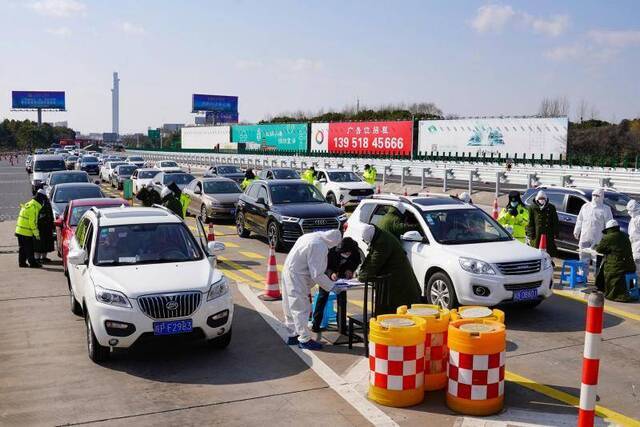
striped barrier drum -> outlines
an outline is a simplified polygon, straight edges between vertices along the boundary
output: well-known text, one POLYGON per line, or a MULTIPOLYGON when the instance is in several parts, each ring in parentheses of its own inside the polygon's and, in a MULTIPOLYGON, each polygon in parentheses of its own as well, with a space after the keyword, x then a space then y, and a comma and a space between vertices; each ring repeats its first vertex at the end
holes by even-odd
POLYGON ((589 296, 588 301, 586 321, 585 340, 583 355, 583 365, 581 387, 579 406, 578 427, 589 427, 594 425, 597 396, 597 388, 599 372, 601 337, 603 325, 604 301, 604 295, 600 292, 592 292, 589 296))
POLYGON ((506 345, 506 332, 504 324, 495 321, 482 319, 465 319, 450 322, 448 334, 449 354, 448 383, 446 399, 449 408, 462 414, 471 415, 490 415, 498 412, 503 408, 504 400, 505 355, 506 345))
POLYGON ((505 314, 502 310, 496 309, 491 309, 487 307, 479 306, 464 306, 451 310, 451 321, 466 319, 480 319, 493 320, 505 324, 505 314))
POLYGON ((421 403, 424 398, 424 346, 426 330, 425 320, 418 317, 407 315, 392 315, 383 315, 370 319, 369 336, 369 353, 370 381, 368 395, 370 399, 382 405, 396 407, 405 407, 421 403))
POLYGON ((402 306, 397 309, 397 314, 407 314, 422 318, 426 321, 425 355, 424 380, 424 387, 425 391, 431 391, 443 389, 447 386, 447 368, 449 355, 447 344, 447 336, 450 317, 450 311, 436 305, 420 304, 414 304, 409 308, 406 306, 402 306))

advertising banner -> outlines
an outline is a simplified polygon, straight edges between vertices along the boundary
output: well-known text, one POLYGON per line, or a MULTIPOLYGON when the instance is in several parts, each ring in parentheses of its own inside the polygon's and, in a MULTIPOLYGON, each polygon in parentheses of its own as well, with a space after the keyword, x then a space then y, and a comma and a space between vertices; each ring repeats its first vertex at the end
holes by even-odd
POLYGON ((331 153, 376 153, 410 155, 412 150, 413 134, 411 121, 382 121, 378 122, 347 122, 325 123, 312 123, 311 151, 327 151, 331 153))
POLYGON ((237 124, 239 116, 237 111, 233 112, 221 111, 212 112, 208 111, 205 117, 205 123, 210 124, 237 124))
POLYGON ((230 139, 230 126, 197 126, 193 127, 183 127, 181 130, 182 149, 207 149, 212 150, 217 148, 224 149, 237 148, 237 144, 231 144, 230 139))
POLYGON ((233 112, 237 113, 238 109, 238 96, 232 96, 210 95, 204 94, 192 94, 192 112, 206 111, 229 112, 233 112))
POLYGON ((65 110, 65 92, 61 91, 12 91, 12 109, 44 109, 65 110))
MULTIPOLYGON (((232 141, 235 143, 249 143, 258 144, 262 149, 278 151, 290 150, 307 150, 307 124, 262 124, 258 125, 242 125, 232 126, 232 141)), ((248 144, 247 147, 256 147, 248 144)))
POLYGON ((540 155, 566 155, 568 123, 568 117, 556 118, 487 118, 419 121, 418 151, 423 153, 438 152, 478 153, 482 154, 498 153, 522 156, 522 153, 540 155))

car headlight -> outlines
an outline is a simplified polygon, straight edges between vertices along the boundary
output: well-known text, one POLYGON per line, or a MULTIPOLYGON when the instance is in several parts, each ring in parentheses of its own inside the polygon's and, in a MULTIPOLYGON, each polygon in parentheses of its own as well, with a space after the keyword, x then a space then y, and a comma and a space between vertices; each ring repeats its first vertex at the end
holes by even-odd
POLYGON ((128 299, 123 293, 116 291, 103 288, 95 284, 95 294, 97 301, 106 304, 118 306, 120 307, 131 308, 131 305, 128 299))
POLYGON ((476 259, 460 257, 459 260, 460 265, 462 269, 468 272, 476 274, 481 274, 494 275, 496 274, 491 265, 485 262, 476 259))
POLYGON ((347 214, 345 213, 342 214, 337 217, 337 220, 340 222, 346 221, 348 218, 347 214))
POLYGON ((547 254, 545 254, 542 259, 542 266, 543 270, 545 270, 553 268, 553 263, 551 257, 547 254))
POLYGON ((224 275, 220 280, 211 285, 211 287, 207 295, 207 301, 209 301, 220 297, 228 293, 229 289, 228 283, 224 275))
POLYGON ((284 222, 298 223, 300 222, 300 218, 296 217, 285 216, 281 216, 281 220, 284 222))

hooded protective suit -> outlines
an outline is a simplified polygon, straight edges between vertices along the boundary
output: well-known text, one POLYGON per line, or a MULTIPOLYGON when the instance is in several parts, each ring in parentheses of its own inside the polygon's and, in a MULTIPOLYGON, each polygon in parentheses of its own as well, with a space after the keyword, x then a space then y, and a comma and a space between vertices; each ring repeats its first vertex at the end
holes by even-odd
MULTIPOLYGON (((592 196, 592 201, 582 206, 578 215, 574 229, 574 237, 579 240, 578 249, 591 248, 598 244, 602 238, 606 223, 613 218, 610 207, 604 204, 604 190, 600 188, 593 191, 592 196)), ((591 254, 580 251, 580 260, 588 265, 591 258, 591 254)))
POLYGON ((311 311, 311 305, 309 298, 311 288, 317 284, 328 292, 334 287, 334 283, 325 273, 327 266, 329 249, 333 248, 339 245, 342 239, 341 233, 338 229, 306 234, 300 237, 291 249, 285 260, 282 277, 282 302, 286 327, 290 337, 298 336, 298 342, 303 343, 308 342, 311 338, 308 322, 311 311))
POLYGON ((636 270, 640 275, 640 203, 634 200, 630 200, 627 205, 627 210, 631 218, 628 227, 628 233, 631 243, 633 256, 636 266, 636 270))

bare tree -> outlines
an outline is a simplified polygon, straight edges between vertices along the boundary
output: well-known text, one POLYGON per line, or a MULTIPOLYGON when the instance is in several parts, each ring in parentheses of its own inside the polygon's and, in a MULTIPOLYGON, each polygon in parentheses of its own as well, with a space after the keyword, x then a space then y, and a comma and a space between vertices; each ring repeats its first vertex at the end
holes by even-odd
POLYGON ((539 116, 546 117, 556 117, 567 116, 569 111, 569 103, 566 97, 559 97, 555 98, 543 98, 539 110, 539 116))
POLYGON ((589 106, 589 105, 585 99, 583 97, 580 102, 578 109, 578 116, 580 123, 582 123, 587 114, 589 106))

